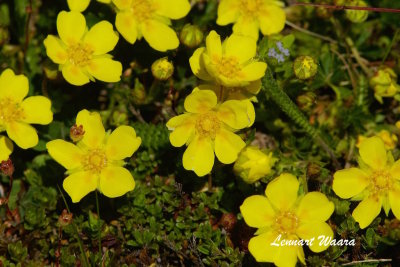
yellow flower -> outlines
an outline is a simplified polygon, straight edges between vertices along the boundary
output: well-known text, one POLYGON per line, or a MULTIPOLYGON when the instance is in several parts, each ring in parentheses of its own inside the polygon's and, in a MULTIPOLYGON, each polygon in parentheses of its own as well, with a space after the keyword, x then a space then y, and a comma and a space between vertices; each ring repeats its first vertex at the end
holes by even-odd
POLYGON ((57 27, 60 38, 53 35, 48 35, 44 42, 47 54, 53 62, 60 65, 60 69, 65 79, 70 83, 74 85, 84 85, 95 78, 105 82, 119 82, 122 71, 122 66, 120 62, 112 60, 112 56, 107 53, 114 49, 119 39, 118 34, 114 32, 112 24, 106 21, 102 21, 96 24, 89 30, 87 30, 85 17, 80 13, 76 11, 67 12, 61 11, 57 18, 57 27))
POLYGON ((391 97, 395 96, 396 93, 400 91, 400 87, 397 83, 397 76, 393 69, 387 67, 383 69, 381 69, 371 78, 370 82, 370 86, 374 89, 375 93, 374 95, 378 102, 383 103, 383 97, 391 97))
POLYGON ((13 145, 11 141, 11 140, 4 136, 0 136, 0 163, 7 160, 13 151, 13 145))
POLYGON ((36 146, 38 143, 38 136, 36 130, 29 124, 35 124, 46 125, 52 122, 53 118, 53 114, 51 111, 51 103, 48 98, 41 96, 33 96, 23 99, 27 96, 29 89, 29 85, 27 77, 23 75, 15 75, 11 69, 6 69, 0 76, 0 132, 6 131, 9 138, 15 142, 20 147, 24 149, 30 148, 36 146))
POLYGON ((318 237, 323 236, 329 238, 333 238, 333 231, 325 221, 329 219, 334 210, 334 204, 328 200, 326 196, 319 192, 310 192, 303 196, 298 196, 299 183, 296 177, 290 174, 282 174, 269 183, 265 191, 266 196, 256 195, 246 198, 240 208, 240 210, 247 225, 251 227, 259 228, 255 236, 250 241, 248 247, 250 252, 258 262, 272 262, 278 266, 296 266, 297 258, 305 265, 304 252, 301 245, 280 245, 286 241, 294 243, 299 241, 299 239, 308 240, 315 239, 309 246, 310 250, 314 252, 320 252, 327 249, 328 245, 320 244, 318 237))
POLYGON ((258 39, 260 29, 263 35, 269 35, 279 33, 284 27, 286 19, 285 13, 283 9, 283 2, 274 0, 221 0, 218 9, 217 25, 226 25, 234 23, 233 30, 234 33, 250 36, 253 38, 258 39))
POLYGON ((131 127, 127 126, 120 126, 111 133, 106 133, 99 114, 95 112, 91 113, 87 110, 83 110, 78 113, 76 120, 76 126, 82 126, 84 132, 84 136, 76 145, 59 139, 48 142, 46 146, 51 157, 67 169, 68 177, 64 180, 63 185, 64 189, 69 195, 74 203, 78 202, 87 194, 97 189, 106 196, 112 198, 121 196, 134 189, 135 185, 134 179, 129 171, 122 167, 124 163, 123 159, 130 157, 137 150, 141 143, 141 138, 136 136, 135 130, 131 127))
POLYGON ((214 163, 214 150, 216 156, 222 163, 227 164, 233 163, 237 158, 239 152, 245 147, 245 142, 237 135, 233 132, 248 127, 254 122, 255 115, 254 109, 249 111, 246 102, 235 100, 230 100, 218 105, 217 97, 213 91, 207 90, 195 90, 185 99, 184 106, 187 113, 174 117, 167 122, 167 126, 172 132, 169 137, 172 145, 179 148, 187 143, 188 147, 183 156, 183 165, 185 169, 194 171, 199 176, 204 176, 210 172, 214 163))
MULTIPOLYGON (((390 132, 386 130, 381 130, 376 136, 380 137, 384 143, 386 149, 391 150, 395 148, 397 144, 398 140, 397 136, 394 134, 390 134, 390 132)), ((360 148, 361 143, 368 138, 362 135, 359 135, 357 139, 357 143, 355 147, 360 148)))
POLYGON ((261 87, 261 83, 260 79, 265 75, 267 64, 255 60, 257 46, 256 41, 251 38, 233 34, 222 43, 218 34, 214 30, 206 37, 206 47, 202 47, 197 49, 189 60, 192 71, 198 77, 208 83, 209 90, 217 91, 218 97, 222 89, 226 95, 231 97, 235 94, 243 98, 244 94, 243 91, 248 91, 247 96, 257 94, 261 87))
POLYGON ((351 198, 358 201, 362 200, 353 212, 353 217, 360 224, 360 228, 364 229, 379 215, 382 207, 383 207, 387 216, 391 209, 396 218, 400 219, 400 160, 393 163, 393 157, 386 151, 384 143, 381 138, 375 136, 364 140, 361 144, 359 149, 360 157, 360 168, 352 168, 340 170, 335 173, 332 187, 335 193, 340 197, 346 199, 351 198))
POLYGON ((249 183, 253 183, 265 176, 271 172, 271 168, 275 163, 278 160, 272 156, 272 152, 261 151, 260 149, 254 146, 249 146, 240 152, 237 160, 234 165, 234 170, 245 182, 249 183))
MULTIPOLYGON (((70 10, 73 11, 82 12, 86 10, 90 3, 90 0, 67 0, 67 4, 68 4, 70 10)), ((111 3, 111 0, 97 0, 98 2, 105 3, 111 3)))
POLYGON ((154 50, 163 51, 174 49, 179 46, 179 40, 174 30, 169 27, 171 23, 171 19, 180 19, 186 16, 190 10, 190 4, 188 0, 172 0, 168 1, 162 0, 112 0, 119 10, 117 14, 115 23, 116 27, 121 34, 129 43, 133 44, 138 39, 144 38, 154 50))

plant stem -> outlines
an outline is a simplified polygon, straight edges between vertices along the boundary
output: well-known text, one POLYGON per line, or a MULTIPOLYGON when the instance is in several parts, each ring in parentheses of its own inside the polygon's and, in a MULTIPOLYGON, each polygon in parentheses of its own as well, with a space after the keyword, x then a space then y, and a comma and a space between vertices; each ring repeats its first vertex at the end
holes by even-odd
POLYGON ((351 37, 346 37, 345 40, 346 42, 349 46, 351 50, 351 51, 355 58, 357 62, 360 66, 364 72, 368 77, 371 77, 373 75, 370 69, 366 66, 361 58, 361 57, 357 49, 354 45, 353 41, 349 38, 351 37))
POLYGON ((272 71, 268 67, 266 74, 262 80, 262 86, 267 94, 281 109, 285 113, 308 134, 325 150, 332 160, 334 165, 336 169, 340 169, 340 165, 333 151, 326 143, 320 135, 319 131, 309 124, 308 120, 304 115, 284 91, 280 89, 276 81, 273 76, 272 71))
POLYGON ((98 242, 99 250, 99 254, 102 255, 101 237, 102 227, 101 227, 100 210, 99 205, 98 194, 97 190, 95 190, 96 200, 96 205, 98 217, 99 224, 98 233, 98 242))
POLYGON ((296 30, 304 33, 311 36, 318 38, 322 40, 327 41, 333 44, 337 44, 338 42, 329 37, 325 36, 322 35, 308 30, 301 27, 289 21, 286 21, 285 24, 291 27, 296 30))
MULTIPOLYGON (((79 235, 78 229, 73 219, 72 222, 73 227, 79 246, 84 265, 86 267, 90 267, 90 265, 87 257, 84 251, 84 249, 82 241, 79 235)), ((65 205, 68 211, 68 213, 71 213, 67 202, 59 186, 57 185, 59 191, 61 195, 65 205)))
POLYGON ((387 50, 383 59, 382 58, 381 67, 384 64, 392 49, 392 48, 396 41, 397 37, 398 33, 399 35, 400 29, 397 29, 395 32, 395 33, 391 41, 390 45, 387 50))
POLYGON ((400 9, 384 8, 367 7, 355 6, 335 5, 323 4, 303 3, 296 3, 298 2, 291 4, 294 6, 309 6, 323 8, 329 9, 344 10, 360 10, 376 12, 393 13, 400 13, 400 9))
POLYGON ((208 191, 210 191, 211 193, 212 189, 212 175, 213 174, 209 173, 208 178, 208 191))

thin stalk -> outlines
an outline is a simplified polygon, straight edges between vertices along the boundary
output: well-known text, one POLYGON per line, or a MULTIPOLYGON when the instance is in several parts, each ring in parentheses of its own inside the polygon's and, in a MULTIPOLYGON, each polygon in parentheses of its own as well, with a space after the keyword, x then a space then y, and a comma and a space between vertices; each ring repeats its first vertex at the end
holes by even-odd
POLYGON ((354 45, 353 41, 348 37, 346 37, 345 41, 349 46, 353 55, 355 58, 357 62, 360 66, 364 72, 368 77, 371 77, 373 75, 371 70, 366 66, 361 58, 361 57, 357 49, 354 45))
POLYGON ((98 217, 99 225, 100 223, 98 230, 98 242, 99 250, 99 254, 102 255, 101 242, 101 227, 100 210, 99 205, 98 194, 97 190, 95 190, 96 200, 96 205, 98 217))
POLYGON ((299 3, 298 2, 291 4, 294 6, 309 6, 322 8, 340 10, 360 10, 376 12, 391 13, 400 13, 400 9, 385 8, 367 7, 355 6, 351 6, 339 5, 341 6, 325 4, 303 3, 299 3))
MULTIPOLYGON (((84 249, 82 241, 81 241, 77 227, 73 219, 72 222, 72 223, 75 234, 78 241, 79 246, 81 254, 82 259, 83 257, 83 262, 85 267, 90 267, 90 265, 87 257, 84 251, 84 249)), ((59 186, 57 185, 59 192, 60 192, 65 205, 68 211, 68 213, 71 213, 67 202, 59 186)))
POLYGON ((392 49, 392 48, 396 41, 397 37, 398 33, 399 35, 400 29, 397 29, 395 32, 395 33, 391 41, 390 45, 387 50, 383 59, 382 60, 382 61, 380 65, 382 66, 385 62, 390 53, 390 52, 392 49))

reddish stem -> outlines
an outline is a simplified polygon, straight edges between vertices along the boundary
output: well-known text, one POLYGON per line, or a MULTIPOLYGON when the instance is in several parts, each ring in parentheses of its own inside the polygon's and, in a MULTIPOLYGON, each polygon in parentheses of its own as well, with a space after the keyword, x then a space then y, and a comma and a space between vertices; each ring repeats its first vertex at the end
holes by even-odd
POLYGON ((296 2, 291 5, 296 6, 308 6, 324 8, 328 9, 343 10, 360 10, 376 12, 393 13, 400 13, 400 9, 384 8, 369 7, 353 6, 341 6, 325 4, 304 3, 300 3, 296 2))

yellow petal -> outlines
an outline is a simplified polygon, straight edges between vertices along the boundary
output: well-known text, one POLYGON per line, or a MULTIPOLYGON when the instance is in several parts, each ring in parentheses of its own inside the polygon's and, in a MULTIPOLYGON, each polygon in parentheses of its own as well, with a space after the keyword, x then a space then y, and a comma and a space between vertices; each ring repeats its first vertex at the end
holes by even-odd
POLYGON ((163 0, 156 0, 155 2, 157 3, 158 7, 157 12, 159 15, 167 17, 173 19, 180 19, 186 16, 189 12, 191 7, 189 1, 187 0, 171 0, 167 1, 163 0))
POLYGON ((119 38, 117 33, 114 32, 113 25, 107 21, 101 21, 93 26, 88 32, 85 36, 83 42, 88 45, 89 45, 93 52, 93 55, 100 55, 105 54, 113 50, 117 43, 119 38))
POLYGON ((73 11, 82 12, 87 9, 88 6, 90 2, 90 0, 67 0, 68 5, 70 10, 73 11))
POLYGON ((285 25, 286 18, 284 10, 280 7, 273 5, 268 5, 258 17, 260 27, 261 31, 264 35, 269 35, 281 32, 283 29, 285 25))
POLYGON ((325 195, 319 192, 310 192, 305 195, 300 201, 299 206, 297 210, 297 215, 299 219, 303 222, 325 221, 329 219, 332 214, 334 210, 334 204, 330 201, 328 199, 325 195))
POLYGON ((182 124, 174 129, 173 132, 170 133, 169 137, 171 144, 175 147, 180 147, 184 145, 190 138, 194 133, 195 126, 194 121, 192 121, 188 120, 187 122, 182 124))
POLYGON ((217 97, 213 91, 207 90, 196 90, 186 97, 184 104, 185 110, 192 113, 205 113, 207 112, 216 106, 217 102, 217 97))
POLYGON ((335 172, 332 187, 333 191, 340 197, 345 199, 350 198, 362 192, 366 187, 369 184, 368 175, 361 170, 357 168, 348 168, 350 169, 345 169, 335 172))
POLYGON ((246 145, 244 141, 237 135, 228 130, 221 128, 216 135, 215 142, 215 153, 219 161, 225 164, 230 164, 234 162, 237 158, 239 153, 246 145))
POLYGON ((218 16, 217 21, 216 21, 218 25, 224 26, 231 23, 235 22, 238 18, 239 14, 239 5, 237 4, 237 0, 221 0, 218 7, 218 16))
POLYGON ((257 80, 250 82, 248 86, 245 87, 247 91, 253 94, 258 94, 261 89, 262 84, 260 79, 258 80, 257 80))
POLYGON ((360 203, 353 212, 352 215, 354 218, 359 224, 361 229, 363 229, 367 227, 379 214, 381 210, 381 201, 378 199, 371 197, 367 197, 369 198, 366 198, 362 201, 360 203))
POLYGON ((389 201, 392 212, 397 219, 400 220, 400 186, 398 183, 394 190, 390 190, 389 193, 389 201))
POLYGON ((284 173, 270 182, 267 186, 265 193, 269 200, 270 200, 274 207, 281 211, 286 211, 290 209, 295 203, 297 199, 299 184, 297 178, 293 175, 288 173, 284 173))
POLYGON ((242 214, 245 221, 248 226, 256 228, 261 228, 266 227, 271 225, 274 221, 275 212, 270 204, 269 200, 264 196, 257 195, 253 195, 245 199, 243 203, 240 207, 241 214, 242 214))
POLYGON ((398 180, 400 180, 400 160, 397 160, 392 166, 390 170, 390 175, 391 173, 392 177, 398 180))
POLYGON ((81 68, 76 66, 72 64, 67 64, 63 66, 62 71, 63 76, 67 82, 74 85, 79 86, 86 84, 90 82, 89 77, 88 75, 83 72, 81 68))
POLYGON ((320 221, 316 221, 314 222, 310 222, 300 225, 297 230, 296 233, 301 239, 305 240, 309 240, 314 239, 311 246, 309 246, 311 250, 312 251, 317 253, 325 250, 329 247, 329 243, 327 244, 326 244, 319 239, 317 238, 324 236, 324 240, 326 238, 333 238, 334 236, 333 232, 331 228, 327 223, 320 221))
POLYGON ((242 79, 245 81, 254 81, 259 79, 263 77, 267 68, 267 64, 263 62, 253 62, 247 65, 242 69, 242 74, 243 72, 244 76, 242 79))
POLYGON ((10 69, 5 69, 0 76, 0 99, 3 98, 10 98, 17 102, 21 102, 26 95, 28 94, 29 86, 28 80, 26 76, 22 75, 15 75, 13 71, 10 69))
POLYGON ((85 132, 83 137, 81 141, 89 147, 92 148, 97 148, 103 143, 105 135, 105 130, 99 113, 95 112, 90 112, 87 110, 83 110, 78 113, 76 120, 76 125, 78 126, 82 125, 85 132))
POLYGON ((132 156, 135 151, 137 150, 141 143, 141 137, 136 137, 136 133, 133 127, 127 126, 120 126, 114 130, 109 137, 106 144, 106 154, 108 158, 115 160, 121 160, 132 156))
MULTIPOLYGON (((278 251, 278 253, 275 258, 274 264, 279 267, 295 267, 297 262, 298 255, 302 253, 303 249, 302 246, 290 245, 292 246, 284 245, 286 246, 281 246, 278 251)), ((289 241, 294 241, 294 242, 298 240, 297 238, 291 237, 293 238, 289 238, 288 237, 289 241)))
POLYGON ((24 111, 24 117, 23 122, 30 124, 37 124, 46 125, 52 122, 53 118, 53 114, 51 110, 51 102, 48 98, 41 96, 34 96, 26 98, 21 105, 24 111))
POLYGON ((63 184, 63 188, 68 194, 71 198, 73 203, 77 203, 85 196, 92 191, 96 190, 98 183, 98 179, 97 175, 87 172, 82 171, 78 172, 72 174, 64 179, 63 184))
POLYGON ((82 162, 84 154, 78 147, 73 144, 60 139, 59 139, 48 142, 46 145, 49 155, 56 161, 68 170, 78 168, 82 166, 81 162, 82 162))
POLYGON ((190 57, 189 61, 191 69, 194 75, 195 75, 199 78, 206 81, 209 81, 213 79, 208 73, 205 66, 204 65, 201 55, 204 53, 205 49, 205 47, 201 47, 201 48, 196 49, 192 56, 190 57))
POLYGON ((213 29, 206 38, 206 46, 207 54, 212 58, 216 57, 217 58, 221 57, 222 55, 222 46, 220 37, 213 29))
POLYGON ((12 140, 20 147, 24 149, 32 148, 38 144, 38 136, 36 130, 31 126, 29 124, 17 122, 12 122, 6 126, 6 130, 9 137, 12 140))
POLYGON ((53 62, 58 64, 62 64, 66 63, 68 56, 65 46, 59 38, 53 35, 48 35, 44 41, 44 45, 46 49, 46 52, 48 56, 53 62))
POLYGON ((257 44, 255 39, 250 37, 234 34, 232 34, 224 43, 225 52, 225 56, 230 56, 238 59, 240 64, 242 64, 248 61, 253 58, 256 54, 257 44))
POLYGON ((0 162, 5 161, 9 158, 10 155, 13 151, 13 144, 11 141, 11 140, 4 136, 0 136, 0 162))
POLYGON ((130 8, 132 3, 132 0, 112 0, 112 1, 116 6, 119 10, 122 10, 130 8))
POLYGON ((225 123, 230 127, 234 129, 242 129, 250 126, 254 122, 255 116, 254 106, 250 103, 251 106, 248 105, 248 101, 240 100, 228 100, 223 103, 218 109, 218 118, 225 123))
POLYGON ((120 81, 122 72, 122 64, 118 61, 113 60, 110 58, 106 57, 102 57, 100 58, 96 58, 91 60, 87 68, 88 71, 92 76, 101 81, 108 82, 116 82, 120 81))
POLYGON ((103 170, 100 175, 100 191, 106 196, 112 198, 119 197, 130 191, 132 191, 135 187, 135 182, 131 173, 126 169, 122 167, 118 167, 110 166, 103 170))
POLYGON ((173 49, 177 48, 179 45, 179 41, 175 31, 165 24, 159 21, 155 20, 148 20, 145 24, 141 25, 142 27, 141 31, 145 40, 146 40, 153 49, 163 52, 173 49))
POLYGON ((385 148, 384 143, 381 138, 375 136, 366 139, 362 141, 359 148, 359 152, 362 160, 369 166, 374 169, 381 169, 385 167, 386 166, 387 158, 387 153, 385 148))
POLYGON ((236 21, 236 22, 233 27, 233 33, 240 35, 247 36, 253 38, 254 40, 258 40, 259 34, 259 26, 257 20, 253 19, 254 18, 249 18, 242 16, 236 21))
POLYGON ((207 138, 203 138, 195 137, 195 139, 190 143, 183 156, 183 165, 186 170, 190 170, 195 172, 200 177, 205 175, 211 172, 214 162, 214 153, 211 141, 207 138))
POLYGON ((274 262, 277 257, 278 257, 279 253, 279 250, 283 247, 270 245, 277 239, 278 234, 272 231, 270 231, 254 237, 250 239, 248 246, 248 248, 250 252, 256 260, 258 262, 274 262))
POLYGON ((132 44, 136 41, 138 34, 138 26, 131 12, 118 12, 116 16, 116 18, 115 25, 117 29, 125 39, 127 41, 132 44))
POLYGON ((169 120, 166 125, 167 126, 169 130, 173 130, 177 127, 187 122, 187 120, 191 120, 192 117, 193 119, 193 114, 186 113, 174 117, 169 120))
POLYGON ((86 21, 84 16, 80 13, 76 11, 67 12, 62 10, 58 15, 57 20, 57 27, 58 33, 61 39, 64 43, 68 45, 75 44, 79 42, 83 36, 86 30, 86 21))

